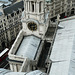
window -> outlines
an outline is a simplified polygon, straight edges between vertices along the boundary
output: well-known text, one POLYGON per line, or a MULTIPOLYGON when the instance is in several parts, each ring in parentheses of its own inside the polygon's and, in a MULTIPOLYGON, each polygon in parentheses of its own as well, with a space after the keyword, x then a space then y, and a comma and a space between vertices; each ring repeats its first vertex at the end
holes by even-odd
POLYGON ((8 15, 7 18, 8 19, 9 19, 8 15))
POLYGON ((0 29, 0 33, 3 33, 4 32, 3 28, 1 31, 0 29))
POLYGON ((3 24, 6 26, 6 23, 3 24))
POLYGON ((19 14, 19 10, 18 9, 17 14, 19 14))
POLYGON ((5 22, 5 19, 4 20, 5 22))
POLYGON ((4 26, 1 24, 0 27, 1 28, 4 26))
POLYGON ((7 21, 10 23, 14 21, 11 19, 7 21))
POLYGON ((41 1, 39 4, 39 12, 41 12, 41 1))
POLYGON ((8 16, 7 14, 7 19, 10 19, 11 17, 10 13, 8 16))
POLYGON ((2 19, 1 22, 2 24, 2 19))
POLYGON ((12 13, 11 15, 13 18, 14 14, 14 13, 12 13))
POLYGON ((22 11, 24 11, 24 8, 22 8, 22 11))
POLYGON ((32 12, 34 12, 34 3, 35 2, 31 1, 32 7, 32 12))

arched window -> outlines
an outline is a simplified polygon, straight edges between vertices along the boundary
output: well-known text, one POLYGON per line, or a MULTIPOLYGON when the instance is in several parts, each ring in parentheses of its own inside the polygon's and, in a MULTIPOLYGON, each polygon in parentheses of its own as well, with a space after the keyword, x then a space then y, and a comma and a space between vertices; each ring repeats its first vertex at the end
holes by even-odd
POLYGON ((35 2, 31 1, 32 7, 32 12, 34 12, 34 3, 35 2))
POLYGON ((41 12, 41 1, 39 4, 39 12, 41 12))

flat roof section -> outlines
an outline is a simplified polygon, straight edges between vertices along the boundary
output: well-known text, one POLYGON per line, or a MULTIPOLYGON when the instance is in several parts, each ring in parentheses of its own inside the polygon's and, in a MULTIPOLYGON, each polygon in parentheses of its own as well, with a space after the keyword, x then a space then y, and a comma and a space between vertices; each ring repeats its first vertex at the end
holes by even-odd
POLYGON ((75 19, 70 19, 72 20, 68 20, 60 22, 61 23, 57 26, 63 27, 62 28, 57 30, 55 41, 53 47, 50 58, 52 60, 52 64, 50 74, 48 75, 75 75, 75 19))
POLYGON ((16 55, 24 57, 28 57, 30 60, 34 60, 36 54, 40 44, 41 40, 41 39, 34 36, 26 36, 28 37, 24 37, 17 51, 16 55))

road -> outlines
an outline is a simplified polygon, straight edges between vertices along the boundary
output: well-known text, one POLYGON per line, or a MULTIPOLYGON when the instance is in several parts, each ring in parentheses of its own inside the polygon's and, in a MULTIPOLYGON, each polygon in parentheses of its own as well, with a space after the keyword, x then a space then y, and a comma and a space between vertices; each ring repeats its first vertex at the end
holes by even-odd
POLYGON ((7 59, 3 60, 4 61, 0 62, 0 68, 3 68, 8 69, 9 67, 8 61, 5 60, 7 59))

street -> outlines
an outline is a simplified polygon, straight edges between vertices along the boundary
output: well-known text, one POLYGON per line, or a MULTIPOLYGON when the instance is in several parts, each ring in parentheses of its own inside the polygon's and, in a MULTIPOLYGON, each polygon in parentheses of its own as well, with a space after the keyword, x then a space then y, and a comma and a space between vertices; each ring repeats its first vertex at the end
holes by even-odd
POLYGON ((8 61, 6 59, 1 62, 0 63, 0 68, 3 68, 8 69, 9 67, 8 61))

